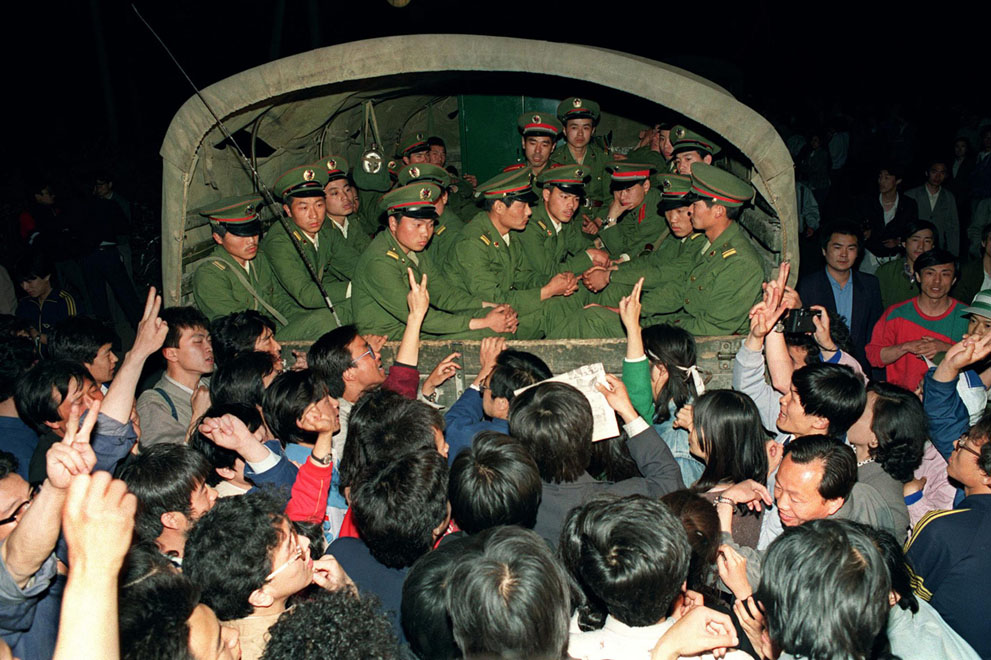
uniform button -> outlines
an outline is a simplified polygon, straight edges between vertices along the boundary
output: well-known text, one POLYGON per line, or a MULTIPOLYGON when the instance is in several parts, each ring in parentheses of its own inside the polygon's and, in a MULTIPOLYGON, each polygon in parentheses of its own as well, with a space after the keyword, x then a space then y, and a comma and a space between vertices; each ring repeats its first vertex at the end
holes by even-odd
POLYGON ((685 299, 685 304, 689 304, 690 303, 690 299, 685 299))
POLYGON ((699 285, 701 286, 698 286, 698 290, 701 291, 703 290, 703 286, 699 285))
POLYGON ((690 280, 693 282, 696 281, 696 277, 695 276, 691 276, 690 280))
POLYGON ((710 251, 709 256, 714 256, 715 254, 715 252, 714 251, 710 251))

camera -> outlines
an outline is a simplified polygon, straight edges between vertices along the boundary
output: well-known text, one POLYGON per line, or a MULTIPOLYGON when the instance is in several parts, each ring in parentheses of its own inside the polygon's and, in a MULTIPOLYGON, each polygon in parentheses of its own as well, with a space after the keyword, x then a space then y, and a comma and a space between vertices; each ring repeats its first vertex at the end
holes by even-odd
POLYGON ((813 321, 813 317, 820 317, 821 311, 807 308, 791 309, 784 321, 784 332, 789 333, 813 333, 817 330, 813 321))

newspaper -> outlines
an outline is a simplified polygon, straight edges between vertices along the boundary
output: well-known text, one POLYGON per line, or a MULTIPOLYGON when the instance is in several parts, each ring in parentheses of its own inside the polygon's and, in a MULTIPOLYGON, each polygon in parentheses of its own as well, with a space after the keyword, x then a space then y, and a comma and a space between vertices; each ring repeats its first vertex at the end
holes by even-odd
POLYGON ((580 391, 588 400, 592 410, 593 420, 592 441, 595 442, 618 436, 620 432, 615 412, 608 403, 604 395, 596 389, 595 384, 600 383, 606 386, 605 370, 602 362, 582 366, 576 369, 529 386, 518 389, 513 393, 517 396, 525 390, 547 382, 560 382, 571 385, 580 391))

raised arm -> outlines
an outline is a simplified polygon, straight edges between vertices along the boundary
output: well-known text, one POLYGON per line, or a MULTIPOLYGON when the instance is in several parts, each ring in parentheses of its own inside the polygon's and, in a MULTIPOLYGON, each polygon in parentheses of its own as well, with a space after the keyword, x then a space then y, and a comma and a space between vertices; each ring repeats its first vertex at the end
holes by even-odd
POLYGON ((102 410, 105 415, 122 423, 127 423, 130 418, 135 399, 135 392, 146 360, 162 348, 169 327, 158 315, 163 301, 156 293, 155 287, 151 287, 147 296, 143 314, 138 326, 134 344, 125 356, 111 384, 102 404, 102 410))

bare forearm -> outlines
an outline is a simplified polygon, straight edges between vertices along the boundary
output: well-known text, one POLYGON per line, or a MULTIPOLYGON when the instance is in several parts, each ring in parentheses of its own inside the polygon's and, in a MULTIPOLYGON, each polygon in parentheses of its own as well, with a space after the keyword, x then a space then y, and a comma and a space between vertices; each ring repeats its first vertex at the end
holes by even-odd
POLYGON ((57 641, 53 660, 117 660, 119 656, 118 629, 117 572, 93 570, 73 565, 70 571, 62 601, 61 616, 57 641))
POLYGON ((400 363, 415 367, 418 363, 419 337, 424 316, 410 314, 398 349, 396 355, 396 361, 400 363))
POLYGON ((24 512, 17 526, 0 549, 0 554, 10 574, 20 588, 24 587, 53 551, 59 534, 62 509, 67 491, 55 488, 46 480, 29 508, 24 512))
POLYGON ((793 371, 793 365, 782 333, 772 332, 767 337, 765 341, 765 356, 773 387, 779 392, 785 393, 789 390, 793 371))
POLYGON ((897 345, 886 347, 880 349, 880 359, 885 364, 891 364, 909 352, 907 348, 902 344, 897 344, 897 345))
POLYGON ((101 412, 122 423, 126 423, 130 418, 131 411, 134 404, 136 390, 146 357, 136 356, 130 351, 125 357, 110 386, 101 406, 101 412))

